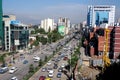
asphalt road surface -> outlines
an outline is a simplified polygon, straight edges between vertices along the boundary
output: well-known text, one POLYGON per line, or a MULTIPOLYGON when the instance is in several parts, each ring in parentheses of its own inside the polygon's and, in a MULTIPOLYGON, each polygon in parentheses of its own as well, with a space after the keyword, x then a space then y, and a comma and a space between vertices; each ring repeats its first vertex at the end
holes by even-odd
MULTIPOLYGON (((67 78, 67 76, 63 73, 62 72, 62 77, 61 78, 57 78, 58 68, 59 68, 59 66, 60 68, 63 63, 67 65, 68 64, 67 60, 65 60, 67 61, 63 60, 63 57, 58 63, 58 67, 57 69, 53 69, 53 64, 54 66, 55 61, 50 60, 51 64, 52 65, 47 66, 49 65, 46 64, 38 71, 28 80, 39 80, 39 77, 42 76, 48 77, 48 72, 47 71, 43 72, 42 73, 42 68, 52 68, 53 72, 54 70, 54 76, 53 74, 52 80, 61 80, 59 79, 64 80, 68 79, 67 78)), ((68 55, 68 58, 72 57, 71 56, 71 50, 68 48, 71 48, 74 52, 74 46, 75 48, 78 43, 78 41, 74 39, 73 39, 67 44, 66 45, 66 46, 61 49, 58 53, 61 52, 68 55), (67 46, 68 46, 68 47, 67 48, 67 46)), ((59 55, 57 54, 53 57, 57 58, 59 55)))
POLYGON ((3 73, 5 74, 0 74, 0 80, 10 80, 11 78, 11 77, 15 76, 19 79, 17 80, 22 80, 23 77, 27 74, 29 69, 29 65, 32 64, 36 66, 39 64, 35 63, 34 64, 33 57, 35 55, 36 55, 40 57, 42 59, 44 59, 45 56, 48 56, 52 54, 55 49, 58 45, 59 42, 64 42, 68 39, 64 38, 64 39, 58 41, 58 42, 50 44, 51 45, 41 46, 41 48, 33 52, 31 55, 25 54, 25 58, 26 59, 20 60, 20 57, 18 60, 17 58, 15 62, 17 62, 10 67, 9 68, 9 69, 14 66, 17 67, 18 67, 18 69, 15 73, 11 74, 9 72, 3 73), (28 63, 27 64, 23 64, 23 62, 24 60, 28 60, 28 63), (52 46, 52 49, 50 49, 51 47, 49 46, 52 46), (44 54, 41 54, 42 53, 44 54))

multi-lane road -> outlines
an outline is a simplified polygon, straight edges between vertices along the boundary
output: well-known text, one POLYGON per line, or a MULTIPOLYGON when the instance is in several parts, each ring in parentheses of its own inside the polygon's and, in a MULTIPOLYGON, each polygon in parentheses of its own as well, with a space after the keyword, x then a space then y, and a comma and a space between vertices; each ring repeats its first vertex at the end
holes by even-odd
POLYGON ((58 47, 60 42, 62 42, 62 43, 66 41, 68 39, 65 38, 58 41, 58 42, 47 45, 41 46, 41 48, 37 50, 33 53, 31 55, 25 54, 25 59, 23 59, 28 61, 28 63, 27 64, 23 64, 23 60, 16 59, 16 63, 14 64, 10 67, 9 68, 9 69, 14 66, 18 68, 18 69, 15 73, 11 74, 9 72, 3 73, 5 74, 0 74, 0 80, 10 80, 11 77, 15 76, 19 79, 17 80, 22 80, 23 77, 28 73, 29 69, 29 65, 32 64, 37 66, 38 64, 39 63, 34 63, 33 58, 34 55, 36 55, 40 57, 42 59, 44 59, 45 56, 50 56, 53 52, 54 51, 55 51, 57 47, 58 47), (41 54, 42 53, 44 54, 41 54))
MULTIPOLYGON (((25 59, 23 60, 18 59, 20 58, 16 59, 16 63, 14 64, 10 67, 9 68, 9 69, 14 66, 18 68, 18 69, 15 73, 11 74, 9 72, 3 73, 5 74, 0 74, 0 80, 10 80, 11 78, 11 77, 15 76, 19 79, 17 80, 22 80, 24 76, 28 73, 30 64, 34 64, 32 65, 37 66, 38 64, 39 63, 35 63, 33 60, 33 56, 36 55, 40 57, 40 58, 44 60, 45 56, 49 56, 54 53, 52 52, 55 51, 58 46, 59 48, 60 44, 65 45, 66 42, 70 40, 70 37, 66 37, 60 40, 55 43, 54 43, 47 45, 42 46, 44 45, 42 45, 40 49, 39 47, 39 49, 34 51, 31 55, 27 54, 23 55, 25 56, 25 59), (29 62, 27 64, 23 64, 23 61, 26 60, 29 62), (44 54, 41 54, 42 53, 44 54)), ((70 44, 71 47, 75 47, 75 46, 77 43, 78 42, 72 39, 69 44, 70 44)), ((36 78, 37 79, 32 79, 34 80, 38 80, 38 79, 40 76, 41 73, 42 76, 42 72, 40 72, 39 76, 38 74, 36 78)), ((62 60, 58 63, 67 63, 63 61, 65 60, 62 60)), ((53 80, 57 80, 56 75, 53 79, 53 80)), ((66 78, 66 76, 64 75, 61 76, 66 78)), ((57 75, 57 68, 55 72, 57 75)), ((45 76, 49 75, 47 74, 47 72, 45 76)), ((61 49, 62 53, 63 51, 62 50, 64 49, 61 49)), ((58 64, 59 67, 61 64, 58 64)), ((59 55, 55 55, 56 57, 59 55)), ((40 70, 37 72, 42 71, 40 70)), ((53 61, 52 63, 54 63, 53 61)), ((53 64, 52 65, 53 67, 53 64)))
MULTIPOLYGON (((52 61, 52 59, 50 60, 51 64, 52 65, 49 65, 45 64, 42 68, 33 75, 29 80, 39 80, 40 76, 43 76, 48 77, 49 74, 48 71, 43 72, 42 69, 43 68, 52 68, 53 72, 54 70, 53 77, 50 79, 55 80, 67 80, 67 77, 63 72, 61 78, 57 78, 58 69, 62 66, 63 62, 66 66, 68 63, 68 61, 67 60, 63 60, 64 56, 63 59, 62 57, 58 63, 58 68, 56 69, 53 68, 55 61, 52 61)), ((63 47, 58 53, 60 52, 64 54, 65 56, 66 54, 69 59, 71 56, 71 51, 74 52, 74 48, 78 43, 78 41, 74 39, 73 39, 67 44, 65 44, 67 45, 63 47)), ((53 57, 57 58, 61 55, 57 54, 53 57)), ((64 69, 65 69, 65 68, 64 67, 64 69)))

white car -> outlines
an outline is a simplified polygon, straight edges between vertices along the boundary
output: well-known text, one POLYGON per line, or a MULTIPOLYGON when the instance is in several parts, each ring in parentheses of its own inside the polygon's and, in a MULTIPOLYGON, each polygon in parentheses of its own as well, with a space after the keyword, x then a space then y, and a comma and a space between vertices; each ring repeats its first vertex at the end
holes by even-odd
POLYGON ((19 69, 17 67, 13 67, 9 70, 9 74, 10 72, 11 74, 17 71, 19 69))
POLYGON ((36 56, 33 57, 34 61, 34 62, 38 62, 40 59, 40 57, 36 56))
POLYGON ((51 62, 49 61, 48 60, 47 65, 51 65, 51 62))
POLYGON ((38 57, 39 56, 35 55, 34 54, 33 59, 38 58, 38 57))
POLYGON ((53 73, 49 73, 48 76, 48 77, 52 78, 50 77, 53 77, 53 73))
POLYGON ((64 62, 63 64, 62 62, 61 67, 64 68, 65 66, 64 62))
POLYGON ((52 70, 50 71, 49 72, 48 77, 53 77, 54 73, 54 71, 52 70))
POLYGON ((17 77, 14 76, 15 77, 13 77, 9 80, 18 80, 17 77))

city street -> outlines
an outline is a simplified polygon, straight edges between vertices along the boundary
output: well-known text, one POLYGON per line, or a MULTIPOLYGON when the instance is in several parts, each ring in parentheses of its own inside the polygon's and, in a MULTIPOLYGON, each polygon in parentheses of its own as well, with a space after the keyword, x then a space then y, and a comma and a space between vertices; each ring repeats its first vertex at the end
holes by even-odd
POLYGON ((32 54, 27 54, 23 55, 25 56, 25 59, 20 60, 20 56, 17 60, 16 58, 15 64, 14 64, 10 67, 9 68, 9 69, 14 66, 15 67, 19 68, 18 69, 15 73, 11 74, 9 72, 3 73, 5 74, 0 74, 0 79, 5 80, 9 80, 11 77, 16 76, 19 80, 23 80, 21 79, 28 73, 30 64, 34 64, 32 65, 37 66, 38 64, 39 63, 35 63, 33 60, 33 56, 35 55, 39 56, 43 61, 45 57, 46 56, 50 56, 53 52, 54 51, 56 50, 56 46, 57 47, 59 42, 65 42, 66 40, 66 38, 62 39, 55 43, 50 44, 46 46, 47 45, 41 46, 41 50, 40 47, 37 51, 36 49, 32 54), (23 64, 23 61, 26 60, 29 62, 27 64, 23 64), (52 49, 51 47, 52 45, 52 49), (42 53, 44 54, 41 54, 42 53))
MULTIPOLYGON (((28 80, 39 80, 39 77, 42 76, 48 77, 48 73, 49 74, 47 71, 43 72, 42 69, 43 68, 52 68, 53 72, 54 70, 53 77, 50 79, 54 80, 58 80, 61 79, 62 80, 66 80, 67 78, 67 76, 63 73, 62 72, 62 77, 61 78, 57 78, 58 69, 62 66, 62 64, 68 65, 66 64, 68 64, 67 60, 63 60, 64 58, 65 57, 61 58, 59 62, 58 63, 58 68, 56 69, 53 68, 55 61, 52 61, 52 59, 50 60, 51 64, 49 67, 46 63, 39 71, 38 71, 28 80)), ((71 54, 71 50, 70 50, 71 48, 74 52, 74 48, 77 44, 77 40, 73 39, 69 42, 69 43, 64 46, 58 53, 63 53, 64 55, 68 55, 66 56, 70 59, 71 54)), ((57 58, 61 55, 57 54, 53 57, 57 58)), ((64 69, 65 69, 65 68, 64 67, 64 69)), ((69 74, 69 73, 68 72, 68 74, 69 74)))

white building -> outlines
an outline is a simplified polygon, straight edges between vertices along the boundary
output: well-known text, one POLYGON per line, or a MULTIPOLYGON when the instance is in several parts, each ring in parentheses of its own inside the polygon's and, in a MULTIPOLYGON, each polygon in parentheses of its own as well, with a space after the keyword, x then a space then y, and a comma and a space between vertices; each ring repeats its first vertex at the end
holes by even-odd
POLYGON ((115 6, 111 5, 98 5, 92 6, 93 5, 89 6, 88 7, 87 21, 87 24, 89 27, 96 26, 94 25, 99 26, 103 23, 107 23, 109 26, 113 26, 115 21, 115 6))
POLYGON ((55 29, 54 23, 54 19, 47 18, 49 19, 45 19, 41 21, 41 28, 43 28, 47 33, 49 30, 50 27, 50 31, 51 31, 55 29))
POLYGON ((67 18, 62 18, 60 17, 58 21, 58 26, 62 26, 61 25, 65 27, 65 29, 64 33, 67 34, 69 33, 70 27, 70 20, 67 18))

